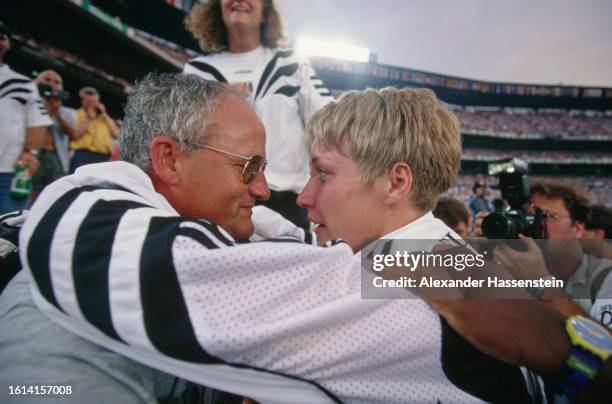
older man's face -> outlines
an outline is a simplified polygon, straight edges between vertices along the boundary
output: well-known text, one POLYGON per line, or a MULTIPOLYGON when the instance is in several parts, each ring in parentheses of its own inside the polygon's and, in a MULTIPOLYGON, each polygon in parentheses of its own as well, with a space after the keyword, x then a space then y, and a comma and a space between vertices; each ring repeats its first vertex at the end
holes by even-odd
MULTIPOLYGON (((245 160, 205 148, 198 148, 193 151, 181 154, 180 160, 181 168, 180 175, 182 199, 188 198, 188 203, 179 213, 184 216, 209 219, 222 227, 238 240, 247 240, 253 234, 253 225, 251 220, 252 210, 256 200, 265 200, 269 198, 270 192, 263 172, 257 173, 249 183, 245 183, 242 174, 245 160)), ((208 146, 244 156, 265 155, 265 130, 252 107, 244 101, 233 95, 224 95, 218 110, 209 119, 206 137, 202 138, 199 142, 208 146)))

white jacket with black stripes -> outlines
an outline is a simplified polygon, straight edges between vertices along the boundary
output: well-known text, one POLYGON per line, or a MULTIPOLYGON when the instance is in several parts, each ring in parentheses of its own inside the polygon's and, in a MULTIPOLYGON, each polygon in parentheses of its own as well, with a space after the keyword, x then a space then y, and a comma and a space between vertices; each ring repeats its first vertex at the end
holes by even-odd
POLYGON ((330 92, 316 75, 308 60, 297 56, 292 48, 272 48, 260 47, 251 52, 260 52, 261 56, 253 66, 245 67, 237 56, 228 52, 220 52, 194 58, 185 64, 183 72, 187 74, 195 74, 203 78, 230 84, 243 83, 242 80, 247 80, 257 112, 266 129, 266 154, 268 161, 266 177, 271 190, 301 192, 308 180, 309 156, 304 144, 304 125, 315 112, 333 99, 330 92), (245 70, 250 74, 244 75, 245 70))
MULTIPOLYGON (((237 244, 229 234, 209 221, 181 218, 164 197, 156 193, 148 176, 137 167, 122 161, 85 166, 48 186, 36 201, 20 233, 21 260, 34 279, 32 290, 37 306, 56 323, 88 340, 153 368, 220 390, 248 396, 262 403, 325 403, 473 402, 478 400, 455 386, 444 374, 441 359, 442 338, 439 317, 425 302, 415 299, 362 300, 361 294, 360 260, 344 242, 322 248, 288 238, 237 244)), ((429 214, 403 228, 402 237, 443 238, 450 230, 429 214)))

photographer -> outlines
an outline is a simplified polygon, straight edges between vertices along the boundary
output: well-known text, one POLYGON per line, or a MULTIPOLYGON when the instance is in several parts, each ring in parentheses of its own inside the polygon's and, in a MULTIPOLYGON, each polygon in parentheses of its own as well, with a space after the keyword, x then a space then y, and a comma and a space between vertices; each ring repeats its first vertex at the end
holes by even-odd
MULTIPOLYGON (((566 240, 561 242, 555 242, 549 247, 545 257, 551 274, 565 281, 565 292, 574 297, 581 297, 575 301, 597 321, 603 321, 601 310, 612 297, 612 260, 606 259, 599 259, 590 253, 585 253, 578 241, 583 235, 589 210, 588 197, 581 189, 564 183, 547 181, 533 183, 531 187, 532 199, 533 204, 546 212, 546 228, 548 240, 566 240)), ((607 327, 612 326, 612 322, 608 321, 607 327)))
POLYGON ((113 148, 112 141, 118 137, 119 133, 119 129, 114 119, 109 116, 104 105, 100 102, 99 93, 94 87, 84 87, 79 92, 82 107, 77 112, 77 127, 71 142, 70 146, 75 152, 72 160, 71 169, 72 173, 79 167, 87 164, 105 162, 109 160, 113 148))
MULTIPOLYGON (((531 184, 531 203, 542 211, 545 223, 543 256, 533 240, 521 236, 524 240, 528 248, 526 252, 519 252, 504 246, 498 247, 499 253, 498 259, 509 267, 524 268, 518 276, 525 278, 541 278, 553 276, 564 281, 563 292, 572 297, 576 303, 593 318, 610 327, 612 323, 609 313, 609 309, 612 297, 612 260, 595 256, 584 251, 579 240, 583 235, 589 209, 587 194, 579 188, 561 182, 545 181, 538 181, 531 184), (536 261, 543 258, 547 266, 537 265, 536 261)), ((540 290, 537 297, 541 299, 555 299, 562 296, 561 291, 547 290, 540 290)), ((565 312, 558 305, 562 303, 561 299, 548 302, 559 310, 565 312)))
POLYGON ((53 121, 53 125, 49 127, 45 135, 39 155, 40 167, 33 177, 33 200, 41 192, 44 187, 69 172, 69 140, 76 134, 76 113, 74 109, 63 106, 63 101, 68 100, 68 94, 63 89, 63 81, 61 76, 53 70, 45 70, 39 74, 36 80, 40 94, 50 116, 53 121))

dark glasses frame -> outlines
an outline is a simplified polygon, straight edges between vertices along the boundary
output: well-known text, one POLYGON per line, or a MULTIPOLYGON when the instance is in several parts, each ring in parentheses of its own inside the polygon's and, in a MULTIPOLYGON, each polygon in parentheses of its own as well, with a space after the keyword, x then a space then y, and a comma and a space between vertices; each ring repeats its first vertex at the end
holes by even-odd
POLYGON ((257 173, 264 171, 267 164, 267 160, 264 155, 259 155, 245 156, 220 149, 206 145, 195 142, 189 142, 186 144, 197 146, 201 148, 207 149, 225 154, 231 156, 239 158, 246 160, 242 170, 243 180, 248 185, 254 178, 257 173))

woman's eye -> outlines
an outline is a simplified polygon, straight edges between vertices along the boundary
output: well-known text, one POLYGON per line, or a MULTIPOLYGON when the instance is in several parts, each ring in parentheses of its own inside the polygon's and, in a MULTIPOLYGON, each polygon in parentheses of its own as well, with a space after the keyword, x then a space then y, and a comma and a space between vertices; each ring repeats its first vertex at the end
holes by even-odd
POLYGON ((321 182, 325 182, 329 174, 330 173, 328 173, 324 171, 318 171, 318 177, 321 182))

